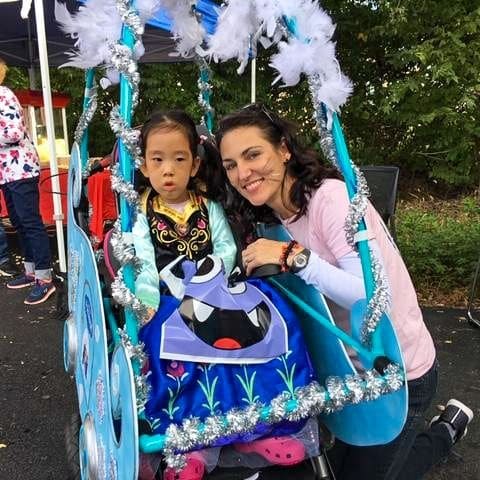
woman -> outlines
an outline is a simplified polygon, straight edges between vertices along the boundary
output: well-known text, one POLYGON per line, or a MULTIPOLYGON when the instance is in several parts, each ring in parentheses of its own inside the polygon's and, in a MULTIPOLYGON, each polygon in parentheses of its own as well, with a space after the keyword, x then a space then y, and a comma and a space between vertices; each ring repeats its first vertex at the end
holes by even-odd
MULTIPOLYGON (((227 210, 237 223, 243 222, 248 226, 243 239, 253 238, 253 223, 272 217, 283 224, 297 243, 287 243, 261 239, 249 243, 241 254, 247 275, 263 264, 275 264, 300 276, 305 282, 314 286, 330 300, 332 313, 338 325, 347 327, 349 310, 356 301, 365 297, 362 271, 359 256, 346 241, 344 227, 349 204, 345 186, 335 171, 324 166, 316 152, 304 148, 299 142, 293 126, 260 105, 251 105, 222 119, 217 134, 217 141, 229 182, 234 188, 233 199, 227 210)), ((400 255, 378 214, 369 203, 365 217, 371 247, 382 264, 388 277, 391 296, 390 315, 398 336, 406 366, 409 392, 409 410, 406 423, 400 435, 389 444, 371 447, 354 447, 338 441, 332 454, 337 476, 342 479, 359 478, 377 479, 418 478, 448 453, 454 443, 464 435, 467 425, 473 416, 472 411, 459 402, 450 400, 444 413, 435 420, 428 431, 418 434, 423 415, 431 402, 437 386, 437 367, 433 341, 423 321, 413 285, 400 255)))
POLYGON ((24 257, 24 273, 8 282, 7 287, 11 289, 31 288, 24 301, 25 304, 32 305, 43 303, 55 292, 51 271, 51 260, 49 240, 39 212, 39 192, 38 188, 40 169, 39 160, 34 146, 27 134, 22 108, 13 92, 8 88, 2 85, 7 69, 5 62, 0 58, 0 187, 4 194, 10 220, 18 235, 19 241, 24 257))

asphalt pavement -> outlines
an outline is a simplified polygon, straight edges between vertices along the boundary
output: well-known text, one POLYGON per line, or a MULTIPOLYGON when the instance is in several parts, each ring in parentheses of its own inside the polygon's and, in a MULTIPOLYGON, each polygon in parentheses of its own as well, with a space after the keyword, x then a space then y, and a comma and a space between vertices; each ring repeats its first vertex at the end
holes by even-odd
MULTIPOLYGON (((67 464, 64 441, 64 428, 76 407, 76 396, 73 382, 63 370, 62 342, 63 324, 55 318, 55 298, 42 305, 29 307, 22 303, 26 292, 21 290, 14 291, 5 289, 4 281, 0 281, 0 480, 56 480, 69 478, 69 468, 67 464)), ((480 329, 474 328, 468 323, 462 310, 425 309, 425 320, 435 340, 441 367, 439 390, 434 405, 445 403, 450 397, 455 397, 472 407, 476 416, 465 439, 456 446, 454 452, 445 463, 435 468, 426 478, 430 480, 458 479, 469 480, 480 480, 480 343, 480 329)), ((435 413, 433 406, 430 415, 435 413)))

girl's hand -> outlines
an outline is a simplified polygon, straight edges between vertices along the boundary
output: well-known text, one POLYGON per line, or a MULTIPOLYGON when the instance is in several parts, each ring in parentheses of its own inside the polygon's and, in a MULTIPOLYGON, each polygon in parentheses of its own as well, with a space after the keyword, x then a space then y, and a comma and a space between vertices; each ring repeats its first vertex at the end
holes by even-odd
POLYGON ((247 276, 250 275, 253 270, 263 265, 272 264, 281 265, 281 257, 285 247, 289 243, 270 240, 261 238, 249 245, 242 253, 242 260, 247 276))

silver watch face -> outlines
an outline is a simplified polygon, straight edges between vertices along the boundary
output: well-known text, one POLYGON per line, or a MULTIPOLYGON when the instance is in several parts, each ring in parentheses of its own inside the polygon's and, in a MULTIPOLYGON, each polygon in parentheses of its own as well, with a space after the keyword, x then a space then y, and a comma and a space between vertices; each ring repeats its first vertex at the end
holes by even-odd
POLYGON ((300 269, 304 268, 307 264, 308 260, 308 256, 307 255, 303 253, 299 253, 294 257, 293 262, 295 268, 300 269))

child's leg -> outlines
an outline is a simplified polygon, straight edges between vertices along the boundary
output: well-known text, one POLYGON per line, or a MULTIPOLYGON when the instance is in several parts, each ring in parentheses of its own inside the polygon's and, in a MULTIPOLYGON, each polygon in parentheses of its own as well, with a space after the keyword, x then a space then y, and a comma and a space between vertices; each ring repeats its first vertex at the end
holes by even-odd
POLYGON ((279 465, 293 465, 302 462, 305 458, 305 446, 301 441, 292 436, 283 436, 281 437, 274 437, 266 438, 242 444, 235 444, 235 449, 242 453, 255 453, 261 456, 272 464, 279 465))

